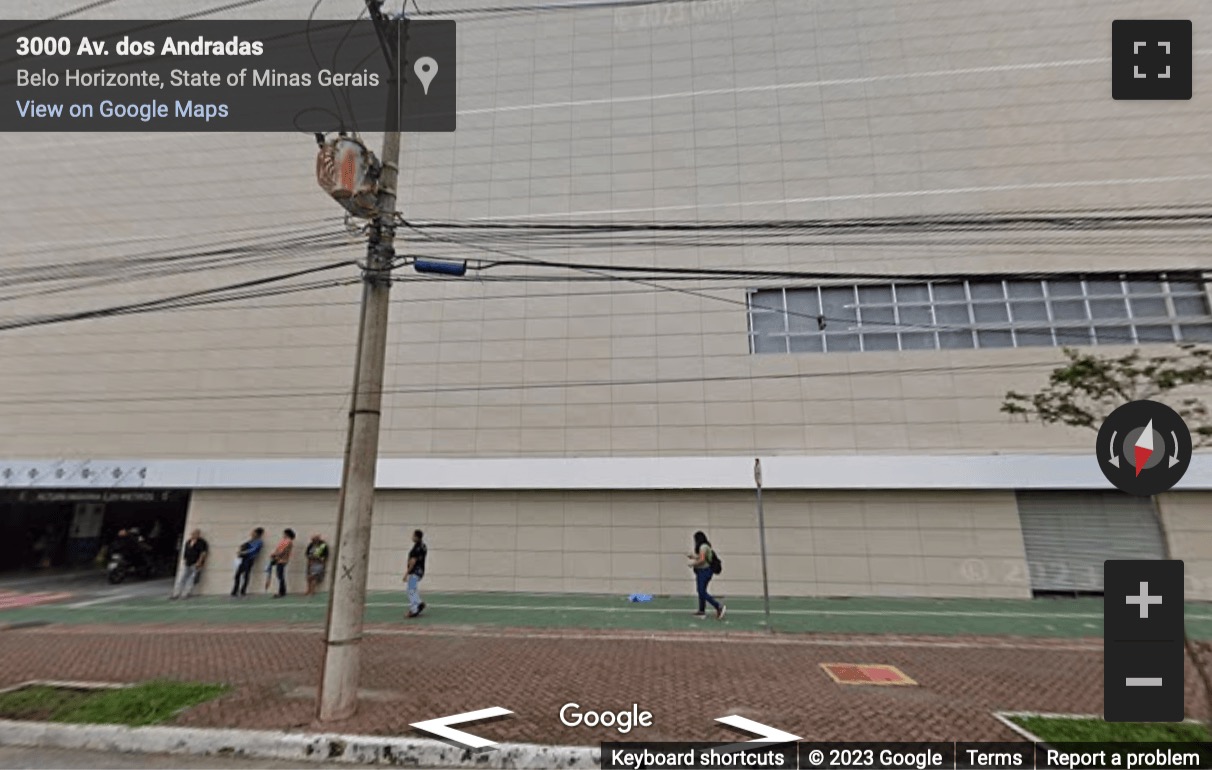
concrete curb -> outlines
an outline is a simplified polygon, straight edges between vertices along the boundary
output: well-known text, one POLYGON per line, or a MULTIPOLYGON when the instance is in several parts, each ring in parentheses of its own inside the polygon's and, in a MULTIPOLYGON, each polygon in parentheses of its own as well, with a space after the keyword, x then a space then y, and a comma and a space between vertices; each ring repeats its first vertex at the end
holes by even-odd
POLYGON ((992 716, 1005 727, 1031 742, 1047 746, 1045 742, 1038 736, 1017 724, 1013 721, 1012 717, 1021 716, 1045 716, 1069 718, 1083 718, 1079 716, 1046 714, 1031 712, 1007 711, 992 712, 992 716))
POLYGON ((0 720, 0 745, 132 753, 183 754, 281 760, 306 763, 318 762, 417 767, 484 768, 600 768, 600 748, 549 746, 531 744, 498 744, 490 750, 480 752, 459 748, 434 740, 324 733, 311 734, 245 730, 174 727, 129 727, 114 725, 86 725, 0 720))

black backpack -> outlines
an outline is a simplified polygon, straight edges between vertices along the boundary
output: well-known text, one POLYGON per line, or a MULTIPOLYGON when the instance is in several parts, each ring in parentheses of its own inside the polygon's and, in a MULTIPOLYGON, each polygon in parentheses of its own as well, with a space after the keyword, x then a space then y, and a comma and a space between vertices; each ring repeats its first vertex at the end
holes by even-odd
POLYGON ((722 574, 722 562, 714 548, 711 548, 711 557, 709 563, 712 574, 717 575, 722 574))

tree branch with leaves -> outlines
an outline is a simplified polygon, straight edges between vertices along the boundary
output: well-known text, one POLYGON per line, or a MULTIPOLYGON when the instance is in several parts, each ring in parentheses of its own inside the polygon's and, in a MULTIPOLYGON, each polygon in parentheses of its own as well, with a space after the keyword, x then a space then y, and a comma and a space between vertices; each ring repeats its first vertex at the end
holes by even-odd
POLYGON ((1195 391, 1206 390, 1212 383, 1212 348, 1193 344, 1181 344, 1177 353, 1144 356, 1139 349, 1120 356, 1104 356, 1071 348, 1062 349, 1068 363, 1051 372, 1048 383, 1037 393, 1029 395, 1013 391, 1007 392, 1000 411, 1014 417, 1054 424, 1097 430, 1106 417, 1123 403, 1145 399, 1167 403, 1179 413, 1191 430, 1194 446, 1199 447, 1212 445, 1212 420, 1203 396, 1195 391))

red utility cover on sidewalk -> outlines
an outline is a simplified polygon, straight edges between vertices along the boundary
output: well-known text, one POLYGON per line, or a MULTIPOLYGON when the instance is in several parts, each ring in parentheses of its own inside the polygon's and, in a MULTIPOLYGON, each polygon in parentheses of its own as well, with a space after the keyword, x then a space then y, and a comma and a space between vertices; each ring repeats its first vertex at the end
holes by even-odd
POLYGON ((821 663, 821 667, 836 683, 843 684, 904 685, 915 685, 918 684, 898 668, 894 666, 882 664, 861 664, 821 663))

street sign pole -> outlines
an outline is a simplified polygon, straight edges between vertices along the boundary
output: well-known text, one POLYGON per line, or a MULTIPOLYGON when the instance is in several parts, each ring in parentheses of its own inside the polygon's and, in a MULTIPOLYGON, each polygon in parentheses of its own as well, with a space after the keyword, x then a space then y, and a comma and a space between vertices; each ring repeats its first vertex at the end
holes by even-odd
POLYGON ((755 458, 754 465, 754 476, 759 530, 765 621, 766 628, 769 633, 774 631, 771 621, 769 588, 768 581, 767 553, 765 531, 762 491, 762 471, 760 458, 755 458))

